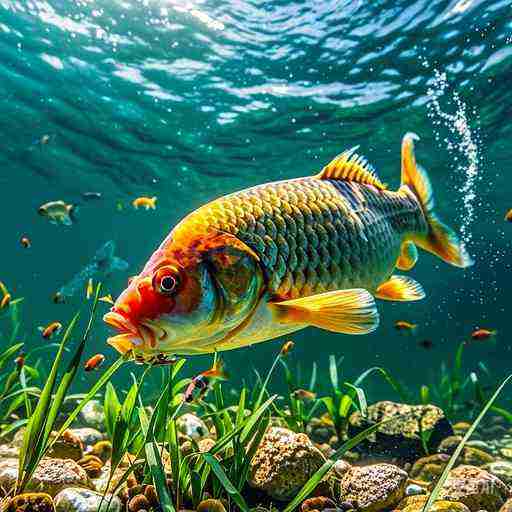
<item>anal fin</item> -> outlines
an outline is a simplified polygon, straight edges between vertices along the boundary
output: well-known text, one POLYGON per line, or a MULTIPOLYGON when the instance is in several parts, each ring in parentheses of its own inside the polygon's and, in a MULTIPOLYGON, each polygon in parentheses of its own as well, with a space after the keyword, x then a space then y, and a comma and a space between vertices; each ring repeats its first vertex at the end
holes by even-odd
POLYGON ((405 271, 411 270, 417 262, 418 258, 418 251, 415 245, 412 241, 404 241, 401 246, 400 250, 400 254, 398 259, 396 263, 396 267, 400 270, 405 271))
POLYGON ((398 276, 394 275, 387 281, 381 284, 377 289, 375 296, 379 299, 397 301, 416 301, 425 298, 425 293, 422 286, 416 281, 406 276, 398 276))
POLYGON ((374 299, 370 293, 363 289, 349 289, 327 292, 307 297, 270 304, 274 309, 277 321, 309 325, 335 332, 349 334, 366 334, 375 330, 379 323, 379 316, 374 299))

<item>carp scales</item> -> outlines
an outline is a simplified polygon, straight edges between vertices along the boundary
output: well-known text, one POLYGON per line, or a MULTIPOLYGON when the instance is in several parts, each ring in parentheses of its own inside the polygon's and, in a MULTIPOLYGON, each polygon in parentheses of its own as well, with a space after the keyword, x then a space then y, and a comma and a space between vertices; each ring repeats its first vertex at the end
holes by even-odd
POLYGON ((417 247, 433 253, 448 263, 463 268, 472 264, 471 260, 455 232, 441 222, 435 213, 432 190, 427 174, 416 162, 414 151, 415 134, 409 133, 402 140, 401 185, 397 191, 388 191, 365 158, 358 155, 354 149, 343 152, 314 176, 267 183, 221 197, 195 210, 178 223, 150 258, 139 275, 133 277, 103 320, 120 331, 107 342, 124 354, 130 351, 137 361, 154 362, 160 354, 193 355, 233 349, 272 339, 311 326, 344 334, 367 334, 378 328, 379 316, 374 298, 401 301, 419 300, 425 296, 422 286, 409 277, 394 274, 395 270, 411 270, 418 257, 417 247))

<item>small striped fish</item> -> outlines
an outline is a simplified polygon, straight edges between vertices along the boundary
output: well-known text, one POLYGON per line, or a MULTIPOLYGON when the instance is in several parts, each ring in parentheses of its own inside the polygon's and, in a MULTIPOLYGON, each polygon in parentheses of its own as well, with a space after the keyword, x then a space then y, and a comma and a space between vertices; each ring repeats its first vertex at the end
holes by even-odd
POLYGON ((437 218, 428 174, 415 162, 413 133, 404 137, 402 145, 402 184, 396 192, 387 190, 367 161, 353 150, 345 151, 314 176, 263 184, 216 199, 191 213, 178 224, 151 257, 140 274, 134 277, 103 319, 121 332, 107 341, 123 354, 130 350, 138 361, 155 361, 159 354, 198 354, 232 349, 271 339, 310 326, 346 334, 365 334, 377 329, 379 318, 374 298, 403 301, 419 300, 425 296, 421 285, 408 277, 394 274, 396 268, 405 271, 413 268, 418 256, 417 247, 430 251, 452 265, 467 268, 471 261, 455 233, 437 218))

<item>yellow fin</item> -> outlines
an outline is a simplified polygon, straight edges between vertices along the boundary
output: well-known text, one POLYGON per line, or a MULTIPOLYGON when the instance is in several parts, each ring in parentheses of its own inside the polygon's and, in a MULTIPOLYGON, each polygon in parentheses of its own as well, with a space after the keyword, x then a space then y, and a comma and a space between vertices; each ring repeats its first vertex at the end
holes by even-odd
POLYGON ((328 292, 302 298, 289 300, 273 304, 278 321, 309 325, 330 331, 348 334, 366 334, 375 330, 379 323, 379 317, 375 302, 370 293, 363 289, 348 289, 328 292))
POLYGON ((121 354, 123 355, 134 348, 134 345, 131 339, 134 336, 131 334, 120 334, 114 336, 107 339, 107 343, 117 350, 121 354))
POLYGON ((380 299, 398 301, 414 301, 423 299, 426 296, 422 286, 414 280, 406 276, 391 276, 389 280, 381 284, 377 289, 375 296, 380 299))
POLYGON ((401 175, 402 187, 408 188, 417 198, 424 213, 428 226, 428 230, 426 234, 412 236, 412 241, 421 248, 436 255, 448 263, 458 267, 465 268, 473 264, 472 260, 456 233, 439 219, 434 211, 434 201, 432 189, 427 173, 421 166, 417 164, 414 152, 414 141, 420 139, 415 133, 407 133, 402 140, 401 158, 402 164, 401 175))
POLYGON ((405 271, 411 270, 417 262, 418 258, 418 252, 416 247, 412 241, 406 241, 402 243, 399 257, 396 263, 396 267, 400 270, 405 271))
POLYGON ((319 179, 343 180, 372 185, 382 191, 387 187, 380 181, 371 165, 367 161, 365 157, 359 155, 354 151, 358 148, 356 147, 343 152, 337 156, 327 165, 320 172, 316 177, 319 179))

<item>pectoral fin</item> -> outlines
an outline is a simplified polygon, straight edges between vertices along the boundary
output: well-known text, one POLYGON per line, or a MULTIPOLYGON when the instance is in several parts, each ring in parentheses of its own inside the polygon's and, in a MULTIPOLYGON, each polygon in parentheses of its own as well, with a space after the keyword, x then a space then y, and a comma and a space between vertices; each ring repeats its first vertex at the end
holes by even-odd
POLYGON ((411 270, 417 262, 418 258, 418 251, 414 243, 410 241, 406 241, 402 243, 399 257, 396 263, 396 267, 400 270, 405 271, 411 270))
POLYGON ((411 278, 404 276, 391 276, 389 280, 380 285, 377 289, 376 293, 376 297, 384 300, 401 301, 414 301, 423 299, 426 296, 422 286, 416 281, 411 278))
POLYGON ((350 289, 328 292, 298 299, 294 299, 271 304, 275 312, 277 321, 309 325, 335 332, 350 334, 366 334, 375 330, 379 323, 379 317, 375 302, 370 293, 363 289, 350 289))

